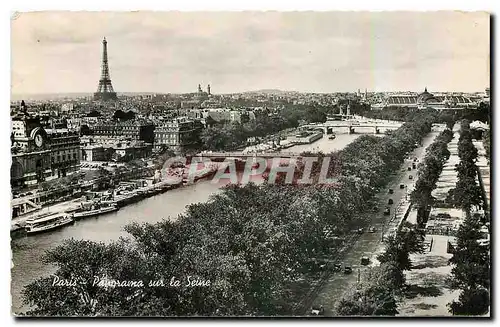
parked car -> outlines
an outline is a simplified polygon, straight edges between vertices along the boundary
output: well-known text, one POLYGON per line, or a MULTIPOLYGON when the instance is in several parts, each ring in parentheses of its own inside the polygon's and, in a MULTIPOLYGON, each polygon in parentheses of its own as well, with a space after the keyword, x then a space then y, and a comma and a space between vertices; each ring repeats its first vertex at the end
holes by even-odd
POLYGON ((393 204, 393 199, 388 199, 388 204, 391 205, 393 204))
POLYGON ((352 268, 349 266, 345 266, 344 269, 344 274, 351 274, 352 272, 352 268))
POLYGON ((414 169, 416 169, 416 165, 414 162, 412 165, 413 170, 414 169))
POLYGON ((394 192, 393 189, 389 189, 388 193, 391 194, 395 193, 394 192))
POLYGON ((411 171, 412 169, 412 167, 408 167, 408 169, 406 170, 411 171))
POLYGON ((311 309, 311 315, 324 315, 324 307, 321 305, 313 305, 311 309))
POLYGON ((409 175, 409 179, 412 180, 413 178, 413 176, 411 175, 409 175))
POLYGON ((370 227, 369 229, 369 233, 373 233, 377 231, 376 230, 375 227, 370 227))
POLYGON ((359 234, 363 234, 364 230, 363 228, 360 228, 356 230, 356 233, 359 234))
POLYGON ((404 184, 400 184, 400 189, 404 189, 405 187, 405 185, 404 184))
POLYGON ((341 271, 341 264, 333 264, 331 268, 332 271, 337 272, 341 271))
POLYGON ((366 256, 363 256, 361 259, 361 264, 364 265, 368 265, 370 263, 370 259, 366 256))
POLYGON ((390 215, 390 208, 386 207, 388 208, 385 208, 384 213, 384 215, 390 215))

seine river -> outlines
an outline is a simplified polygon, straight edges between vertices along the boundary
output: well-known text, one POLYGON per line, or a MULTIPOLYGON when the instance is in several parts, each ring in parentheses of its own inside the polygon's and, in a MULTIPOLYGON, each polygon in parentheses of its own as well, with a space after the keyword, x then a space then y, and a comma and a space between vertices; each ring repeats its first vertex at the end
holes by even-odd
MULTIPOLYGON (((179 214, 183 213, 187 205, 207 201, 211 195, 219 192, 220 184, 207 181, 201 181, 193 185, 184 187, 151 197, 134 204, 121 208, 119 211, 78 221, 73 225, 54 231, 32 236, 24 236, 13 240, 13 261, 11 289, 12 299, 12 312, 21 312, 27 310, 26 306, 22 306, 21 291, 23 287, 36 279, 50 274, 54 268, 41 263, 40 259, 43 253, 48 249, 59 244, 65 239, 69 238, 108 242, 127 235, 123 230, 123 226, 132 222, 157 222, 163 219, 176 219, 179 214)), ((304 151, 321 152, 327 153, 341 149, 361 135, 357 134, 338 134, 334 140, 329 140, 327 136, 311 144, 295 146, 283 151, 300 153, 304 151)))

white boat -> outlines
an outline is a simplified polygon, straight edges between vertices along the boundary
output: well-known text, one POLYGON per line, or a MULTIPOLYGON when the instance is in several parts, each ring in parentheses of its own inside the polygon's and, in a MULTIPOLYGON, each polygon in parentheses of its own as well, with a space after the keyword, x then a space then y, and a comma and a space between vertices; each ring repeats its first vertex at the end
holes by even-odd
POLYGON ((110 212, 117 211, 118 207, 115 205, 109 205, 102 207, 93 209, 80 211, 73 214, 74 219, 80 218, 89 217, 98 215, 110 212))
POLYGON ((64 212, 60 213, 48 213, 35 217, 30 218, 26 221, 25 230, 28 234, 31 234, 48 231, 70 224, 74 222, 72 215, 64 212))

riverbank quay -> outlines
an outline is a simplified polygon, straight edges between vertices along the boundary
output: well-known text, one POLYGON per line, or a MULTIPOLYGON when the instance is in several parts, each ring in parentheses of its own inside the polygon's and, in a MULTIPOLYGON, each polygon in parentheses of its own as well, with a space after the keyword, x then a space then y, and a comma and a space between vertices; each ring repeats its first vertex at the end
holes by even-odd
MULTIPOLYGON (((106 202, 111 202, 121 208, 127 205, 138 202, 140 200, 183 186, 183 179, 178 177, 172 176, 165 180, 154 184, 138 188, 135 191, 125 195, 115 195, 111 201, 103 201, 106 202)), ((24 228, 26 221, 30 218, 38 216, 42 213, 49 212, 55 213, 64 212, 72 212, 79 208, 82 201, 80 197, 52 205, 46 206, 39 210, 28 214, 16 217, 11 220, 11 234, 21 233, 24 228)))

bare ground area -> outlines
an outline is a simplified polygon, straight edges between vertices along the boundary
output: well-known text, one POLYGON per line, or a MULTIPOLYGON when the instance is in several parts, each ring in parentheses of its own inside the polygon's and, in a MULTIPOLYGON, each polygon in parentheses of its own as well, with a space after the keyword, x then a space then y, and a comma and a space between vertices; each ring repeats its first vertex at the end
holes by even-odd
POLYGON ((399 316, 451 316, 448 310, 447 304, 452 301, 457 299, 460 293, 460 290, 451 290, 448 285, 447 280, 451 273, 452 266, 447 264, 452 254, 444 253, 435 254, 433 253, 423 253, 425 254, 411 255, 413 266, 412 270, 405 272, 408 287, 398 307, 399 316))

